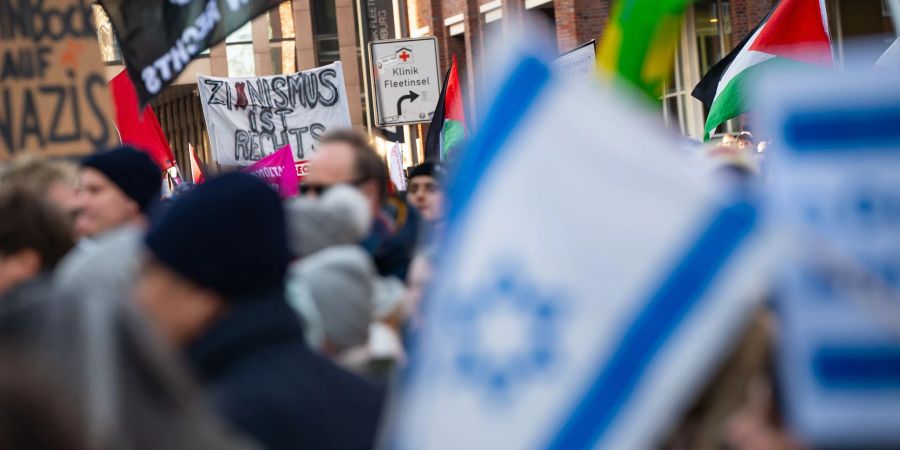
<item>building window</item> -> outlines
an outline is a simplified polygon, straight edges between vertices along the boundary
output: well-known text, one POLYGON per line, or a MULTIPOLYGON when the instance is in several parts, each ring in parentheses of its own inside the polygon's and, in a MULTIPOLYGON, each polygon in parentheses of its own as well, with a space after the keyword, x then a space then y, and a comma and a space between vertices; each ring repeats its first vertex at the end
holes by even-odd
POLYGON ((558 45, 556 27, 556 23, 554 2, 551 0, 525 0, 525 8, 538 16, 546 19, 550 25, 549 29, 551 41, 555 49, 558 45))
POLYGON ((678 54, 681 53, 680 48, 676 53, 676 59, 673 70, 669 79, 664 88, 664 93, 662 98, 663 116, 666 125, 684 134, 690 133, 686 126, 685 121, 687 115, 685 105, 688 100, 689 93, 685 84, 683 67, 678 62, 678 54))
POLYGON ((107 64, 121 64, 122 57, 119 45, 109 18, 102 6, 98 4, 92 5, 94 17, 102 59, 107 64))
POLYGON ((489 40, 492 35, 499 39, 501 30, 502 9, 501 0, 495 0, 480 6, 480 10, 482 19, 482 29, 483 33, 489 40))
MULTIPOLYGON (((729 0, 699 0, 686 10, 683 32, 675 57, 675 69, 665 86, 662 98, 664 119, 667 125, 681 131, 684 135, 696 138, 703 137, 703 128, 708 112, 704 105, 690 95, 694 87, 706 72, 732 50, 731 33, 730 4, 729 0)), ((718 128, 717 133, 732 132, 739 130, 736 120, 731 120, 718 128)))
POLYGON ((295 31, 292 7, 291 1, 285 1, 276 8, 269 12, 269 35, 272 60, 273 73, 277 74, 292 73, 297 71, 296 61, 295 40, 295 31))
POLYGON ((340 48, 338 38, 337 24, 335 4, 335 0, 316 0, 312 2, 313 16, 313 29, 317 60, 317 65, 322 66, 340 60, 340 48))
MULTIPOLYGON (((730 4, 728 0, 704 0, 696 3, 694 9, 694 25, 697 44, 697 50, 699 73, 702 76, 733 49, 731 20, 730 15, 730 4)), ((732 133, 740 130, 737 119, 731 119, 717 129, 717 134, 732 133)), ((704 105, 703 110, 704 123, 709 112, 704 105)))
POLYGON ((228 73, 230 77, 250 77, 255 76, 255 65, 252 38, 251 22, 248 22, 226 37, 226 53, 228 69, 228 73))

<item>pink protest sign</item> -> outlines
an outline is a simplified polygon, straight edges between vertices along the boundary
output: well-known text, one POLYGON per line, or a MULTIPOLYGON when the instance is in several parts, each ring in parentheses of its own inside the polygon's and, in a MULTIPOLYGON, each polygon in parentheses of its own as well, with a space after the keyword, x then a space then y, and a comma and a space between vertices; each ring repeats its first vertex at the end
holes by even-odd
POLYGON ((282 148, 265 158, 244 169, 243 172, 251 174, 258 177, 278 192, 282 198, 286 198, 298 195, 298 190, 299 180, 292 153, 291 147, 289 145, 282 148))

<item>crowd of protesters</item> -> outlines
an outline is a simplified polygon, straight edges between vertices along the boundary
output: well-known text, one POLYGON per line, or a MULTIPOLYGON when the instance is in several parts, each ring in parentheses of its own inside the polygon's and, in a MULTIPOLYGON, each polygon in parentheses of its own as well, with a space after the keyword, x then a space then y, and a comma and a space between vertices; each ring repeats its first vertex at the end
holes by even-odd
MULTIPOLYGON (((124 147, 91 156, 77 163, 24 156, 5 165, 0 174, 0 366, 0 448, 33 449, 366 449, 376 447, 391 380, 407 362, 408 336, 424 325, 420 307, 432 273, 436 245, 443 235, 445 167, 431 161, 409 168, 407 192, 392 193, 386 166, 364 135, 342 130, 324 137, 301 186, 301 196, 282 201, 264 182, 243 173, 224 173, 167 199, 160 199, 161 171, 141 150, 124 147)), ((771 393, 768 312, 762 311, 716 377, 669 438, 665 448, 799 449, 779 427, 771 393)), ((760 157, 751 136, 741 135, 709 150, 708 156, 753 177, 760 157)))
POLYGON ((0 166, 0 362, 0 448, 153 449, 304 448, 361 449, 374 448, 391 375, 405 364, 407 331, 423 285, 423 259, 441 226, 443 168, 430 162, 411 169, 408 199, 389 191, 387 169, 364 135, 342 130, 323 138, 300 196, 284 201, 257 177, 228 172, 166 199, 161 198, 161 169, 142 151, 126 146, 91 156, 77 162, 25 156, 0 166), (406 285, 415 275, 414 290, 406 285))

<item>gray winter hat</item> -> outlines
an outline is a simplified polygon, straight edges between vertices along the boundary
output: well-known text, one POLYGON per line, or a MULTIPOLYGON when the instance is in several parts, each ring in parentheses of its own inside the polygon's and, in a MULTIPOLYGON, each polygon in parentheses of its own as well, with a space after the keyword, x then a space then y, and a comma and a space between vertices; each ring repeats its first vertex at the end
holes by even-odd
POLYGON ((331 246, 355 244, 361 241, 370 230, 372 218, 369 205, 364 196, 353 187, 342 185, 330 187, 320 198, 300 197, 289 201, 285 205, 289 241, 294 255, 299 259, 331 246))
POLYGON ((326 249, 304 258, 295 265, 297 274, 308 289, 320 317, 323 333, 326 339, 340 351, 367 344, 368 332, 374 310, 374 288, 375 268, 368 254, 361 248, 355 245, 346 245, 326 249))

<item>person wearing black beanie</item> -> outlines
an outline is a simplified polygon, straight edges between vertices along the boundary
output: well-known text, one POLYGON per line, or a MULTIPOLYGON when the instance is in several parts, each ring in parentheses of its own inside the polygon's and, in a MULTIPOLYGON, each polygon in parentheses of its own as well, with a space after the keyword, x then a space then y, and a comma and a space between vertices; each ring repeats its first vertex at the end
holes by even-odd
POLYGON ((136 302, 167 339, 184 352, 216 408, 234 426, 270 449, 323 448, 364 449, 373 448, 383 394, 372 384, 334 365, 307 348, 302 322, 285 300, 284 279, 290 259, 283 207, 277 194, 260 180, 244 173, 230 173, 212 179, 173 201, 168 209, 152 224, 144 242, 149 254, 136 283, 136 302))
POLYGON ((426 222, 433 223, 441 221, 444 213, 443 209, 444 201, 443 184, 445 176, 445 171, 441 163, 428 161, 409 169, 408 176, 407 200, 415 207, 426 222))
POLYGON ((93 155, 82 161, 80 173, 79 211, 75 223, 76 232, 81 236, 94 237, 126 225, 144 225, 147 209, 159 199, 162 180, 162 171, 146 153, 127 146, 93 155))

